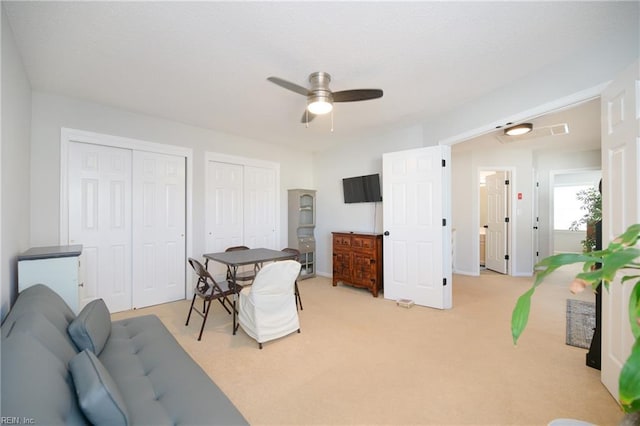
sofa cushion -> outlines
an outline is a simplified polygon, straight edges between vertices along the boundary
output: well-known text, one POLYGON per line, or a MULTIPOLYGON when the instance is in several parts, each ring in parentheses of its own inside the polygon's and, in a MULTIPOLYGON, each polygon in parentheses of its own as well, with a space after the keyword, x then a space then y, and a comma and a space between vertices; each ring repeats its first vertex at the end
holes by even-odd
POLYGON ((72 375, 78 400, 84 414, 94 425, 128 425, 129 421, 126 406, 116 385, 106 369, 92 351, 85 349, 74 357, 68 364, 72 375))
POLYGON ((166 425, 192 425, 196 424, 221 425, 246 425, 247 421, 223 392, 183 349, 156 315, 137 317, 113 322, 111 335, 99 358, 110 373, 120 390, 128 408, 131 424, 166 425))
POLYGON ((14 328, 8 337, 2 339, 1 345, 1 414, 3 418, 14 418, 25 419, 34 424, 58 425, 63 424, 84 425, 88 423, 77 403, 73 382, 69 372, 67 362, 61 360, 38 341, 34 336, 18 331, 14 328))
POLYGON ((110 314, 103 299, 96 299, 85 306, 75 319, 69 325, 68 332, 77 347, 80 351, 87 349, 91 350, 94 354, 99 355, 102 351, 107 340, 111 332, 111 321, 110 314))
POLYGON ((8 330, 7 337, 17 333, 23 333, 28 335, 36 340, 66 365, 77 353, 76 348, 66 332, 64 334, 59 330, 42 314, 34 311, 26 312, 13 323, 11 329, 8 330))
POLYGON ((6 337, 14 323, 20 317, 24 314, 29 312, 42 314, 49 321, 59 330, 66 335, 69 323, 75 319, 75 315, 63 299, 55 292, 48 287, 42 284, 38 284, 27 288, 20 292, 19 296, 4 320, 2 324, 2 336, 6 337))

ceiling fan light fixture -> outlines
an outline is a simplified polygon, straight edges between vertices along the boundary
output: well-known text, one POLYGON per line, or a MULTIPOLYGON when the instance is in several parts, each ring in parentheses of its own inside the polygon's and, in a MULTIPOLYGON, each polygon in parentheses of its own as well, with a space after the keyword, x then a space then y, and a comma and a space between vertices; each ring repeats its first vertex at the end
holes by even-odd
POLYGON ((533 127, 532 123, 523 123, 508 128, 504 130, 504 134, 508 136, 518 136, 526 134, 532 131, 533 127))
POLYGON ((317 115, 321 115, 326 114, 332 111, 333 105, 329 98, 324 96, 316 96, 309 99, 307 107, 308 111, 313 114, 317 115))

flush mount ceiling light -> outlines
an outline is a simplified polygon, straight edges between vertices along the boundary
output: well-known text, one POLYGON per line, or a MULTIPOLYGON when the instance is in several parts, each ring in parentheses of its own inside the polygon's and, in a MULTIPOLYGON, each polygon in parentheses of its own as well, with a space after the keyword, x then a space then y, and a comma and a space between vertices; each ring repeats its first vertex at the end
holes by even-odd
POLYGON ((508 128, 504 130, 504 134, 510 136, 518 136, 523 135, 532 131, 533 127, 534 126, 530 123, 521 123, 523 124, 516 125, 508 128))

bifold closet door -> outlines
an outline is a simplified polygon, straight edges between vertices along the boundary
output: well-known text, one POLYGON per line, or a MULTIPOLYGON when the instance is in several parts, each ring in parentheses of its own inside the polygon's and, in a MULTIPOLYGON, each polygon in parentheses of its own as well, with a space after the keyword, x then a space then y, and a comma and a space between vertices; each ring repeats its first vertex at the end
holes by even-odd
POLYGON ((80 259, 84 276, 82 286, 79 290, 79 309, 95 298, 103 298, 111 312, 126 310, 131 308, 132 270, 132 218, 131 201, 132 197, 131 174, 132 150, 83 143, 71 142, 68 148, 69 244, 83 244, 83 250, 80 259))
MULTIPOLYGON (((205 188, 206 192, 206 252, 220 252, 231 246, 244 245, 251 247, 279 248, 276 239, 277 216, 276 195, 278 189, 277 174, 274 168, 252 166, 252 165, 210 160, 207 163, 205 188)), ((209 264, 209 271, 215 275, 222 274, 227 270, 222 266, 214 262, 209 264)))
POLYGON ((184 157, 138 151, 133 151, 133 291, 132 303, 134 308, 138 308, 185 298, 185 221, 186 217, 185 200, 186 193, 185 182, 186 165, 184 157))
POLYGON ((186 265, 186 165, 184 157, 154 153, 80 142, 70 142, 68 146, 68 188, 69 244, 83 244, 83 250, 80 260, 84 277, 83 287, 79 289, 80 308, 96 298, 103 298, 111 313, 183 299, 185 295, 186 265))

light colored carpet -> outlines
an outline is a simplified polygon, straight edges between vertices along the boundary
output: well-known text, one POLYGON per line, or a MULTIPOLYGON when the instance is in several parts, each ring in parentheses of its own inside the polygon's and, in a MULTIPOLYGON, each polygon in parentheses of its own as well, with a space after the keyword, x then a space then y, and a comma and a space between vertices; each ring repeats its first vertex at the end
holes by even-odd
POLYGON ((219 306, 213 306, 201 343, 196 340, 201 319, 195 315, 188 327, 184 326, 189 302, 181 301, 113 315, 114 319, 153 313, 158 315, 183 346, 230 398, 253 425, 371 425, 375 424, 452 425, 544 425, 554 418, 574 418, 601 425, 617 424, 623 418, 619 407, 600 381, 600 372, 584 365, 586 350, 565 345, 565 306, 567 297, 593 301, 593 294, 569 295, 567 277, 558 272, 560 283, 543 283, 534 299, 529 325, 517 347, 511 343, 510 316, 517 297, 531 285, 531 278, 515 278, 484 271, 480 277, 453 276, 453 309, 445 311, 415 306, 407 310, 382 297, 374 298, 367 291, 344 286, 332 287, 330 279, 319 277, 299 282, 304 308, 300 313, 301 332, 265 344, 263 350, 240 329, 235 337, 231 333, 231 317, 219 306))

